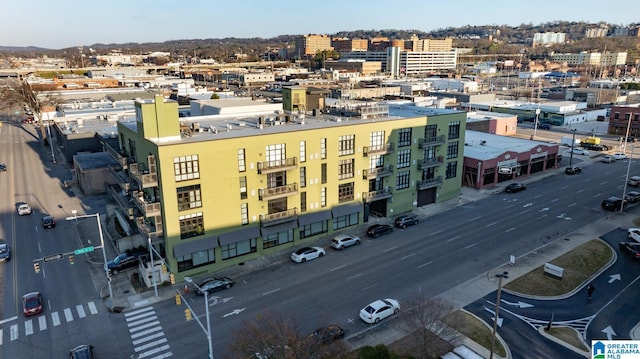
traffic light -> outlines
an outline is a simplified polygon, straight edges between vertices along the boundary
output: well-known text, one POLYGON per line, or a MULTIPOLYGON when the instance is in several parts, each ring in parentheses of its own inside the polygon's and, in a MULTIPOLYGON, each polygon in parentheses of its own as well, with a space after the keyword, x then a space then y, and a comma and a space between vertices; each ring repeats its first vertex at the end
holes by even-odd
POLYGON ((175 293, 175 301, 176 305, 181 305, 181 295, 177 293, 176 295, 175 293))
POLYGON ((165 263, 162 263, 161 269, 162 267, 162 273, 165 274, 167 273, 167 268, 165 263))
POLYGON ((70 265, 74 265, 75 261, 74 263, 74 256, 73 254, 69 254, 68 258, 69 260, 70 265))
POLYGON ((190 321, 192 318, 191 310, 187 308, 186 310, 185 308, 184 314, 185 312, 185 317, 187 321, 190 321))
POLYGON ((39 262, 34 262, 33 264, 35 273, 40 273, 40 266, 39 262))
POLYGON ((175 283, 175 277, 173 273, 171 273, 170 276, 169 275, 171 285, 174 285, 175 283))

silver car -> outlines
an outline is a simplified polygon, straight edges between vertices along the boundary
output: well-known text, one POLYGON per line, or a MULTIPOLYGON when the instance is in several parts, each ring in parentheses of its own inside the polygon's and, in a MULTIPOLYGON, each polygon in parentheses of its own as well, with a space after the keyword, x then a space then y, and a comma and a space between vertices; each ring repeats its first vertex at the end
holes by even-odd
POLYGON ((32 210, 30 206, 26 203, 19 203, 17 206, 17 211, 18 215, 22 216, 23 215, 30 215, 32 214, 32 210))
POLYGON ((360 244, 361 242, 360 238, 356 236, 352 235, 345 234, 341 234, 334 237, 331 242, 331 246, 332 248, 340 250, 347 247, 360 244))

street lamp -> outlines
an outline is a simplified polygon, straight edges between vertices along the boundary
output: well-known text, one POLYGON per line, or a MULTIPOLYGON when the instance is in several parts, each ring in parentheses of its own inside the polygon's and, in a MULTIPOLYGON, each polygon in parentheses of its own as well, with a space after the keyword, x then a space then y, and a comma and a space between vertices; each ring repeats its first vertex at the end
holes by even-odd
POLYGON ((109 298, 113 298, 113 294, 111 282, 111 277, 107 265, 107 259, 105 250, 104 241, 101 224, 100 218, 100 214, 98 213, 87 215, 77 215, 77 210, 72 210, 73 216, 69 217, 65 217, 67 221, 80 219, 82 218, 95 217, 97 221, 99 234, 104 262, 104 266, 105 274, 107 279, 109 292, 109 298))
MULTIPOLYGON (((209 349, 208 356, 209 359, 213 359, 213 352, 212 337, 211 333, 209 313, 208 296, 208 291, 201 288, 189 277, 184 277, 185 281, 194 285, 198 290, 204 294, 205 304, 205 310, 207 329, 202 328, 206 335, 208 340, 209 349)), ((202 326, 198 320, 198 323, 202 326)), ((197 315, 196 318, 197 320, 197 315)))
POLYGON ((498 279, 498 289, 497 294, 495 314, 492 334, 491 348, 490 355, 489 359, 493 359, 493 356, 495 348, 495 343, 497 327, 498 319, 499 317, 500 301, 502 286, 502 278, 508 278, 508 271, 501 272, 503 273, 493 275, 498 279))

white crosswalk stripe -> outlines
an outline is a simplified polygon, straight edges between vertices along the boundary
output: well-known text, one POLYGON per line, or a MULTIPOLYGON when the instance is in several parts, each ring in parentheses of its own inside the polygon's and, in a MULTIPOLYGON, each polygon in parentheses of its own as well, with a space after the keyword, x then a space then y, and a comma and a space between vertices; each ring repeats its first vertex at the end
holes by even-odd
POLYGON ((92 301, 88 303, 88 306, 91 314, 94 315, 98 313, 95 303, 92 301))
POLYGON ((71 322, 74 319, 70 308, 65 308, 64 311, 65 318, 67 322, 71 322))
POLYGON ((58 312, 54 312, 51 314, 53 325, 55 326, 59 326, 61 323, 58 312))
POLYGON ((33 334, 33 324, 32 320, 28 320, 24 322, 25 328, 25 335, 27 336, 33 334))
POLYGON ((47 329, 47 325, 46 316, 43 315, 38 318, 39 322, 39 325, 40 331, 43 331, 47 329))
POLYGON ((146 307, 131 312, 125 313, 126 322, 128 327, 135 353, 139 359, 148 358, 158 359, 171 357, 173 355, 170 348, 157 316, 153 307, 146 307))
POLYGON ((0 346, 2 345, 3 341, 3 330, 4 329, 0 328, 0 346))
POLYGON ((78 314, 79 318, 83 318, 86 317, 86 314, 83 306, 81 305, 76 305, 76 310, 78 314))
POLYGON ((13 324, 15 325, 11 325, 10 330, 10 340, 13 341, 18 339, 18 333, 19 329, 17 324, 13 324))

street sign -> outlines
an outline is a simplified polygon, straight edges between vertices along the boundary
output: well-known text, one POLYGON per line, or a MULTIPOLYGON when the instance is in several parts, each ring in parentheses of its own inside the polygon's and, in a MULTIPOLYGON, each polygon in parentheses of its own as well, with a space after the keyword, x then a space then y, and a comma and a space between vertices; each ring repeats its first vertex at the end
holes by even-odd
POLYGON ((44 257, 43 260, 45 262, 53 261, 62 259, 64 256, 65 255, 61 253, 59 254, 47 256, 44 257))
POLYGON ((94 247, 93 246, 90 246, 86 247, 78 249, 75 250, 74 253, 75 254, 77 255, 94 251, 94 247))

